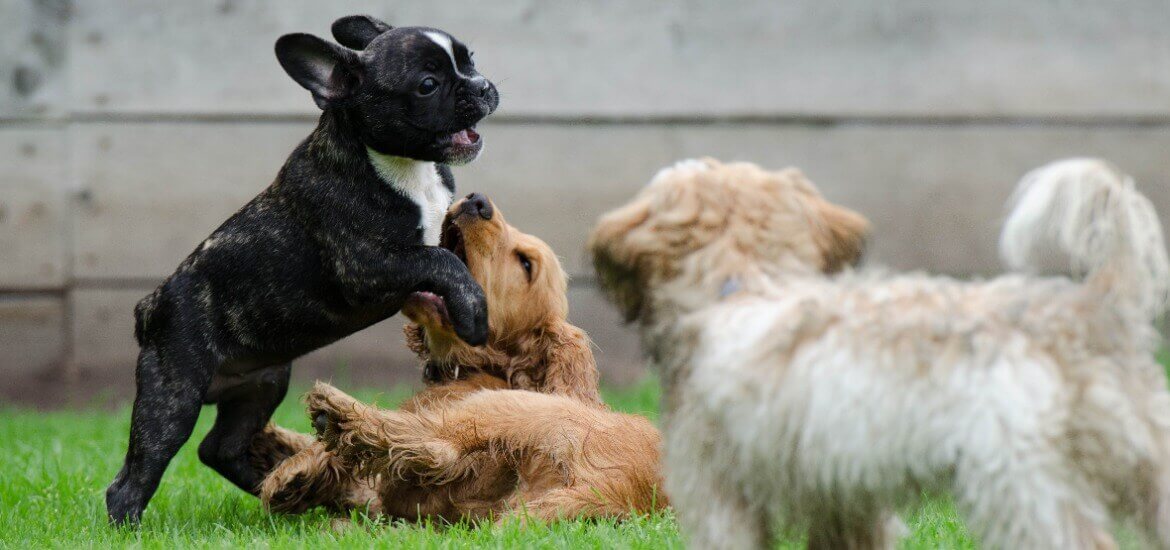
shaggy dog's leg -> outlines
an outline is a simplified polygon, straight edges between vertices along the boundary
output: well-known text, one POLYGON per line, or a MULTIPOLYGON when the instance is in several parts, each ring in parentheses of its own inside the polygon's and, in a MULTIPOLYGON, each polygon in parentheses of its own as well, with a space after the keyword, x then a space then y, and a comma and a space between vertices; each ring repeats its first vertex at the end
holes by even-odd
POLYGON ((680 525, 688 527, 687 537, 689 547, 711 549, 749 549, 766 548, 770 539, 767 518, 762 511, 755 509, 738 488, 722 482, 702 472, 700 463, 694 463, 693 472, 684 467, 669 468, 666 474, 667 492, 680 519, 680 525))
POLYGON ((679 519, 679 525, 685 527, 689 547, 709 549, 749 549, 764 548, 771 543, 767 514, 747 499, 739 485, 721 478, 718 473, 723 466, 709 456, 714 447, 708 436, 715 433, 713 427, 704 424, 701 428, 674 420, 670 429, 664 430, 664 474, 667 493, 679 519))
POLYGON ((903 535, 905 527, 894 514, 887 512, 876 512, 855 517, 846 518, 839 514, 829 513, 817 514, 809 531, 808 548, 822 550, 861 550, 894 548, 898 539, 903 535))
POLYGON ((985 548, 1074 549, 1113 549, 1117 545, 1108 529, 1108 516, 1104 506, 1080 483, 1070 483, 1076 474, 1070 468, 1036 459, 1047 454, 1054 457, 1058 451, 1036 452, 1034 448, 1029 454, 1031 462, 1018 457, 974 457, 959 469, 954 493, 957 505, 980 542, 985 548), (997 458, 1002 468, 986 468, 987 464, 997 464, 997 458))
POLYGON ((1150 542, 1155 544, 1162 548, 1170 548, 1170 470, 1170 464, 1161 464, 1156 467, 1160 470, 1157 474, 1151 488, 1152 493, 1150 501, 1141 515, 1143 527, 1150 542))

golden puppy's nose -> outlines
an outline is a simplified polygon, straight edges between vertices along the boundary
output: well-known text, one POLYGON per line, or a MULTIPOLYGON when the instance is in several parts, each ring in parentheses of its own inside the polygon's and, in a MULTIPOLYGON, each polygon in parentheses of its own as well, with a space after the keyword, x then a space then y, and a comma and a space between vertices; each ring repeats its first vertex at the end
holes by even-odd
POLYGON ((493 208, 490 201, 482 194, 477 192, 469 194, 463 202, 461 209, 462 213, 470 215, 475 215, 485 220, 490 220, 493 215, 493 208))

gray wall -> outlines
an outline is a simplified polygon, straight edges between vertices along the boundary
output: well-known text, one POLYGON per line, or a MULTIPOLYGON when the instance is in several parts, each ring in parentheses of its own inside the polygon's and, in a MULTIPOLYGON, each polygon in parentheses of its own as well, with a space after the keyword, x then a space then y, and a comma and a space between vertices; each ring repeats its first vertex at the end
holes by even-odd
MULTIPOLYGON (((682 157, 704 155, 802 167, 831 199, 855 207, 875 223, 872 259, 899 269, 923 269, 963 275, 996 273, 994 242, 1003 202, 1016 178, 1033 166, 1066 155, 1104 155, 1132 173, 1166 216, 1170 213, 1170 4, 1163 1, 846 1, 640 2, 629 0, 557 2, 505 1, 382 2, 234 1, 197 2, 0 0, 0 375, 9 380, 72 380, 90 388, 108 383, 124 386, 132 371, 131 306, 223 219, 270 182, 287 153, 313 126, 316 112, 308 95, 282 73, 271 52, 277 35, 302 30, 325 35, 338 15, 365 11, 395 24, 425 24, 444 28, 476 49, 478 67, 501 88, 502 109, 481 129, 488 147, 477 164, 456 170, 461 192, 480 190, 493 197, 516 226, 549 240, 573 274, 572 317, 595 337, 606 378, 620 383, 640 375, 635 341, 594 291, 581 246, 595 216, 627 199, 658 167, 682 157)), ((397 322, 389 321, 301 361, 302 377, 348 372, 374 382, 415 377, 412 360, 403 353, 397 322)), ((28 398, 29 386, 12 383, 5 395, 28 398)))

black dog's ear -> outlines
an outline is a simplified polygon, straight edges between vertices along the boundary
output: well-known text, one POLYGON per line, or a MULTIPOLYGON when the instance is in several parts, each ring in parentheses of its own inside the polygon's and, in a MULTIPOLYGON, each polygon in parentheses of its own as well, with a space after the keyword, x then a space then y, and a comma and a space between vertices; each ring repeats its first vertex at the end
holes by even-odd
POLYGON ((282 36, 276 41, 275 50, 279 62, 286 72, 300 85, 311 92, 316 103, 322 110, 350 97, 360 82, 360 64, 356 53, 309 34, 296 33, 282 36))
POLYGON ((336 20, 331 27, 331 32, 338 43, 351 49, 362 50, 379 35, 392 29, 392 27, 379 19, 366 15, 351 15, 336 20))

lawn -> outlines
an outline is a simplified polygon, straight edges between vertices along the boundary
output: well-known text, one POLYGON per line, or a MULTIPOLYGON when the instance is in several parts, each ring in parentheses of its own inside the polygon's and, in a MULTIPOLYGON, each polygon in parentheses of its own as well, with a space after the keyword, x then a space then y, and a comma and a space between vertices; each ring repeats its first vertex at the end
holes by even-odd
MULTIPOLYGON (((104 488, 120 466, 128 427, 128 407, 112 412, 98 409, 47 413, 0 407, 0 455, 7 457, 0 472, 0 547, 111 547, 134 546, 153 548, 249 546, 286 547, 314 547, 323 545, 437 548, 479 546, 502 548, 525 547, 580 548, 678 548, 682 542, 670 513, 622 523, 564 522, 550 525, 442 526, 378 522, 358 517, 349 529, 333 530, 330 516, 320 512, 299 516, 276 516, 263 512, 256 499, 241 492, 199 463, 193 442, 186 445, 168 470, 139 530, 110 528, 105 521, 104 488)), ((912 533, 903 543, 903 548, 971 548, 973 544, 948 501, 932 501, 907 519, 912 533)), ((606 392, 606 400, 616 409, 656 417, 658 390, 653 380, 634 387, 606 392)), ((289 398, 275 416, 281 425, 308 431, 308 422, 297 399, 289 398)), ((408 394, 406 388, 384 393, 361 391, 359 397, 392 406, 408 394)), ((207 409, 196 429, 195 442, 210 428, 212 416, 207 409)), ((783 546, 800 547, 796 539, 783 546)))

